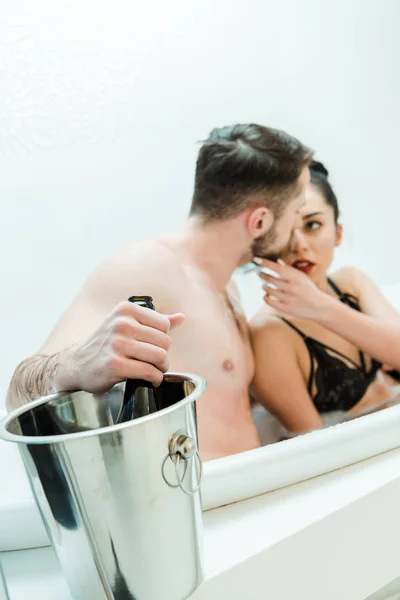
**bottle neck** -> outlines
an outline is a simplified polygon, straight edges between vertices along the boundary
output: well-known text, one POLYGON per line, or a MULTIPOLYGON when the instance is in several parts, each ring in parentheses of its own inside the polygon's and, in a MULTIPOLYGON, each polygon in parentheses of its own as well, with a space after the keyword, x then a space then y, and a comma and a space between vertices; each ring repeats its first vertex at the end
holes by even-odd
POLYGON ((155 307, 153 302, 153 298, 150 296, 132 296, 128 298, 129 303, 130 302, 146 308, 153 310, 155 310, 155 307))

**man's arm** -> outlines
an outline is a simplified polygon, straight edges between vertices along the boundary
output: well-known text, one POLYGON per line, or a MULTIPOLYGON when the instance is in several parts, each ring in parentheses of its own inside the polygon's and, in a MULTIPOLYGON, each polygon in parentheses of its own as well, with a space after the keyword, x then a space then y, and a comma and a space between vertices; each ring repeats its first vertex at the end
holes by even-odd
POLYGON ((166 316, 130 303, 125 300, 132 295, 153 295, 156 301, 156 307, 163 309, 158 273, 162 251, 155 242, 146 242, 125 248, 97 269, 90 277, 77 297, 59 321, 38 354, 23 361, 17 368, 12 379, 7 398, 7 408, 11 410, 36 398, 56 391, 80 389, 95 393, 101 393, 111 388, 114 384, 127 378, 143 378, 159 385, 169 365, 167 354, 170 342, 168 333, 171 326, 183 321, 182 315, 166 316))
POLYGON ((52 355, 38 354, 22 361, 17 367, 11 380, 6 399, 6 407, 10 411, 22 405, 43 395, 48 395, 56 390, 56 375, 61 357, 56 353, 52 355))

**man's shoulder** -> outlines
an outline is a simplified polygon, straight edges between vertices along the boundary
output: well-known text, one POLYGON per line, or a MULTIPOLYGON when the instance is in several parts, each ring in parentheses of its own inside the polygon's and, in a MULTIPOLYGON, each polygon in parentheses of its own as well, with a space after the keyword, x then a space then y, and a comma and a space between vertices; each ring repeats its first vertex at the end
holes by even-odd
POLYGON ((162 312, 169 309, 171 302, 176 296, 176 287, 179 283, 181 266, 178 259, 170 249, 158 239, 150 239, 126 244, 115 252, 112 256, 96 268, 87 282, 94 289, 102 290, 112 298, 112 302, 118 302, 134 295, 148 295, 154 298, 156 308, 162 312))
POLYGON ((158 238, 150 239, 132 242, 125 245, 117 250, 109 260, 113 262, 115 266, 119 266, 123 269, 130 269, 162 272, 166 269, 172 269, 179 270, 180 263, 178 258, 164 241, 158 238))

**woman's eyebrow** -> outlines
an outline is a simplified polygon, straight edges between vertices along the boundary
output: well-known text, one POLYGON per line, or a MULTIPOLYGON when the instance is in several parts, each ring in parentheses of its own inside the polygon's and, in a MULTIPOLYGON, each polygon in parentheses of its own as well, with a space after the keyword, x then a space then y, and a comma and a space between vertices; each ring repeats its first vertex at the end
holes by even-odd
POLYGON ((311 213, 306 215, 302 217, 303 219, 304 220, 318 215, 322 215, 324 213, 320 211, 316 211, 318 212, 311 213))

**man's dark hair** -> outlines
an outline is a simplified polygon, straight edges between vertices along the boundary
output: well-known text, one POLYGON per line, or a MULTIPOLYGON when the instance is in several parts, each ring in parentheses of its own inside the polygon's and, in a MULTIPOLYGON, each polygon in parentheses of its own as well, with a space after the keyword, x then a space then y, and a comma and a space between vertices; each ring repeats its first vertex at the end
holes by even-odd
POLYGON ((277 217, 292 197, 296 189, 298 179, 304 167, 311 163, 313 152, 299 141, 285 132, 255 124, 237 124, 230 126, 214 129, 200 149, 196 165, 194 194, 190 214, 200 216, 208 221, 225 219, 233 217, 245 210, 253 204, 265 204, 277 217))

